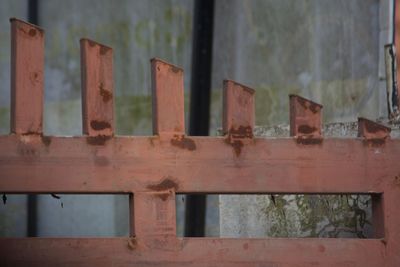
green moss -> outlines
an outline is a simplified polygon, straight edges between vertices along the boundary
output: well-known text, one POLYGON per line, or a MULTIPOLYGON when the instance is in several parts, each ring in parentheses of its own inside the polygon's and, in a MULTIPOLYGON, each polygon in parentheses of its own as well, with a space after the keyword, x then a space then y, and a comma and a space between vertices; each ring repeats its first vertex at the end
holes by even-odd
POLYGON ((9 133, 10 117, 10 111, 8 107, 0 107, 0 134, 7 134, 9 133))
POLYGON ((371 199, 369 196, 355 195, 278 195, 271 195, 271 201, 265 201, 265 207, 261 210, 271 225, 269 230, 265 235, 273 237, 336 237, 351 236, 363 238, 368 237, 368 232, 367 228, 371 225, 369 215, 370 217, 371 199))
POLYGON ((134 134, 149 135, 151 134, 152 127, 151 106, 151 96, 122 96, 116 98, 116 121, 117 133, 121 135, 130 135, 134 134))

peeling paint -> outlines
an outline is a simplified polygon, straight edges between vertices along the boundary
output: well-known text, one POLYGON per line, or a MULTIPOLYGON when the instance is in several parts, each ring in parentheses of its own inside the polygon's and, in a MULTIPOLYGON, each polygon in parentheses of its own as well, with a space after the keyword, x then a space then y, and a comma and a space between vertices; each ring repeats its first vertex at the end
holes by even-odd
POLYGON ((186 150, 192 151, 196 150, 196 144, 192 139, 188 138, 183 135, 174 135, 174 137, 170 142, 172 145, 183 149, 188 149, 186 150))
POLYGON ((90 136, 86 137, 86 140, 87 144, 92 145, 101 145, 99 146, 105 145, 105 143, 113 137, 110 136, 101 135, 97 136, 90 136))
POLYGON ((167 176, 159 183, 158 184, 148 185, 147 188, 153 191, 165 191, 173 189, 176 191, 179 189, 179 186, 177 182, 173 180, 175 179, 174 178, 170 176, 167 176))

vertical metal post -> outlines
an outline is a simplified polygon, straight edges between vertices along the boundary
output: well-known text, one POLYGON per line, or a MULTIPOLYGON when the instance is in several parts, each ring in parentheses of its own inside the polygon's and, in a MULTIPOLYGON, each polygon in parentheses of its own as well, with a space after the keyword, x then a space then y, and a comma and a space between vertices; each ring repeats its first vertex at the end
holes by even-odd
MULTIPOLYGON (((213 32, 214 8, 214 0, 195 0, 194 11, 192 53, 191 84, 190 111, 189 135, 194 136, 207 136, 209 132, 210 100, 212 56, 213 32)), ((192 196, 187 196, 186 203, 185 226, 185 236, 197 237, 204 236, 205 232, 206 197, 201 195, 192 196)))
MULTIPOLYGON (((27 205, 27 236, 29 237, 33 237, 37 236, 37 196, 32 194, 28 194, 27 205)), ((40 0, 28 0, 28 21, 33 24, 38 25, 39 25, 39 14, 38 7, 39 3, 37 2, 40 0)))

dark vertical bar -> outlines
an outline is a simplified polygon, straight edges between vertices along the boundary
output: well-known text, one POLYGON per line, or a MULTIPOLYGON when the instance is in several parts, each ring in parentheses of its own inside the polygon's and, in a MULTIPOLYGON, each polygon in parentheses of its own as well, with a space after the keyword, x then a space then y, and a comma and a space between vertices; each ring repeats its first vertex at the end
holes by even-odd
POLYGON ((33 24, 38 25, 39 21, 38 14, 39 16, 38 9, 38 0, 28 0, 28 21, 33 24))
MULTIPOLYGON (((27 236, 29 237, 33 237, 37 236, 37 199, 36 195, 30 194, 28 195, 27 206, 27 236)), ((38 1, 40 0, 28 0, 28 22, 33 23, 31 24, 39 25, 39 20, 38 15, 39 17, 38 8, 38 1)))
MULTIPOLYGON (((213 31, 214 9, 214 0, 195 0, 194 9, 192 54, 191 83, 190 112, 189 131, 189 135, 194 136, 207 136, 209 133, 210 99, 211 78, 212 58, 213 31)), ((204 236, 205 230, 206 196, 196 195, 188 195, 186 203, 185 228, 185 236, 196 237, 204 236)))
MULTIPOLYGON (((395 45, 397 53, 399 53, 400 49, 400 29, 399 31, 400 25, 400 7, 399 3, 396 2, 398 1, 393 1, 393 42, 395 45)), ((394 74, 396 77, 396 81, 400 81, 400 68, 397 68, 396 73, 394 74)), ((397 92, 395 92, 397 97, 397 103, 400 103, 400 93, 398 92, 399 88, 396 88, 397 92)), ((396 66, 400 66, 400 56, 395 57, 396 62, 396 66)))

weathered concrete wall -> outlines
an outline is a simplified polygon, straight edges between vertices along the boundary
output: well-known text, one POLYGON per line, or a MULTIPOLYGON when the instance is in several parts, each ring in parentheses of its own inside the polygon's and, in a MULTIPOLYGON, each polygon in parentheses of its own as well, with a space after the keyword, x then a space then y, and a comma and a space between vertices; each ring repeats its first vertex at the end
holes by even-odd
POLYGON ((216 25, 214 49, 213 76, 214 98, 216 102, 213 106, 213 128, 218 128, 221 122, 220 111, 222 79, 230 78, 256 89, 256 125, 274 125, 288 122, 288 94, 295 93, 314 100, 324 105, 324 122, 347 121, 355 121, 358 115, 373 118, 386 115, 385 96, 384 87, 379 88, 379 68, 380 54, 383 54, 383 44, 388 38, 381 38, 380 11, 385 18, 381 19, 387 34, 389 17, 384 11, 388 8, 387 1, 369 0, 340 0, 334 1, 326 0, 296 1, 287 0, 279 1, 270 1, 256 0, 252 1, 228 0, 216 1, 216 25))

